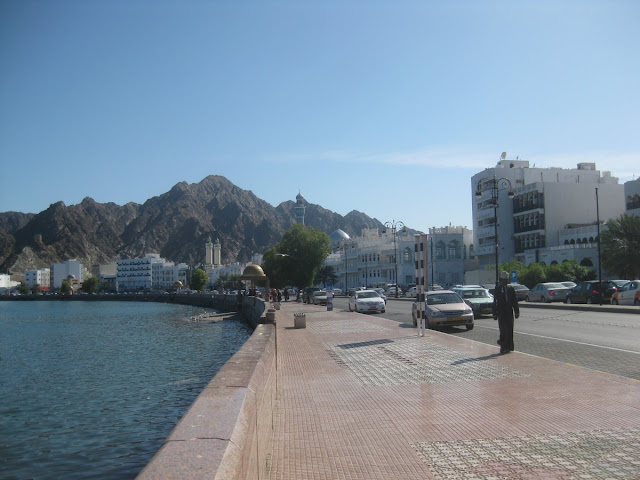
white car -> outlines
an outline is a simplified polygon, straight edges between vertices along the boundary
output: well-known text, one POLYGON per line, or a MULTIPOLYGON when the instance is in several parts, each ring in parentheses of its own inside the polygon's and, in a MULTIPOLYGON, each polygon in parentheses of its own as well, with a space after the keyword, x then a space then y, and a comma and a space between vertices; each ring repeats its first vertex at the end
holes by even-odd
POLYGON ((327 292, 322 290, 320 290, 312 293, 312 303, 315 305, 326 305, 327 303, 327 292))
POLYGON ((417 289, 416 287, 412 287, 408 289, 405 296, 408 298, 416 298, 416 293, 417 289))
POLYGON ((379 313, 385 313, 385 303, 378 293, 373 290, 360 290, 355 292, 349 299, 349 311, 353 311, 365 313, 366 312, 379 313))

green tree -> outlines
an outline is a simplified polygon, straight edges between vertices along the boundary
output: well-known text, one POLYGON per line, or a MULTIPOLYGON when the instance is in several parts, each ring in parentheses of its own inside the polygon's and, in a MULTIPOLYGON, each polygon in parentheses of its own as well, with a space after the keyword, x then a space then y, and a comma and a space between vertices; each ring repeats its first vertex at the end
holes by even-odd
POLYGON ((534 286, 538 283, 545 282, 547 281, 545 267, 540 263, 532 263, 522 270, 524 271, 518 273, 518 278, 520 283, 530 288, 534 286))
POLYGON ((67 280, 63 280, 61 283, 60 292, 65 295, 70 293, 71 291, 71 285, 69 281, 67 280))
POLYGON ((82 290, 87 293, 93 293, 97 290, 98 286, 98 278, 94 276, 92 276, 86 279, 85 279, 82 286, 82 290))
POLYGON ((23 282, 21 282, 18 289, 19 293, 24 295, 29 294, 31 293, 31 289, 23 282))
POLYGON ((330 265, 322 265, 316 273, 315 278, 316 284, 321 282, 324 287, 327 288, 327 282, 330 281, 334 283, 338 280, 335 269, 330 265))
POLYGON ((309 226, 297 224, 287 231, 280 242, 273 248, 269 250, 264 254, 262 267, 269 279, 272 286, 279 288, 289 285, 293 285, 303 288, 315 284, 315 275, 322 265, 331 250, 330 238, 327 234, 309 226))
POLYGON ((204 270, 198 268, 192 275, 190 284, 192 289, 199 291, 203 290, 203 289, 209 281, 208 276, 204 270))
POLYGON ((601 233, 601 263, 608 272, 621 278, 634 279, 640 274, 640 216, 636 216, 624 214, 620 218, 607 221, 608 230, 601 233))
POLYGON ((32 289, 32 292, 35 293, 40 293, 41 289, 41 286, 39 284, 35 284, 32 289))

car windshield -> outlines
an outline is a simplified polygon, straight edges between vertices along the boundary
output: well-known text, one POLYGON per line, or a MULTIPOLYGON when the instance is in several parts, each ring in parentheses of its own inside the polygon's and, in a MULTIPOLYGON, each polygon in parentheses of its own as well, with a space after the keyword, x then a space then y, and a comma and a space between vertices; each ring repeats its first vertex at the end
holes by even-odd
POLYGON ((375 289, 375 293, 376 292, 381 295, 384 293, 384 290, 380 288, 381 289, 375 289))
POLYGON ((611 282, 616 286, 619 288, 624 286, 631 282, 628 280, 612 280, 611 282))
POLYGON ((325 291, 318 291, 313 293, 314 296, 326 296, 327 294, 327 292, 325 291))
POLYGON ((463 290, 459 292, 463 298, 489 298, 490 296, 487 290, 481 289, 477 289, 473 290, 463 290))
POLYGON ((380 296, 374 291, 362 291, 364 292, 360 292, 357 294, 357 298, 376 298, 380 296))
POLYGON ((548 289, 559 289, 566 288, 563 284, 559 283, 548 283, 544 286, 548 289))
POLYGON ((514 290, 518 291, 521 290, 528 290, 528 288, 526 286, 522 285, 514 285, 514 290))
POLYGON ((455 293, 440 293, 427 296, 427 304, 430 305, 451 304, 454 303, 461 303, 461 298, 455 293))

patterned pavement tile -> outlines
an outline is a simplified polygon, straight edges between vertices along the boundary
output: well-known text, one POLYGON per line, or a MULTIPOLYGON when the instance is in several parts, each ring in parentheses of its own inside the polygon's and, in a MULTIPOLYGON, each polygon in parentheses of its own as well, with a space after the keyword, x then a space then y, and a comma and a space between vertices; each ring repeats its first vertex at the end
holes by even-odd
POLYGON ((467 354, 418 337, 376 340, 351 343, 326 343, 329 353, 337 363, 350 369, 360 382, 366 385, 390 385, 455 382, 503 378, 528 377, 529 375, 492 361, 494 355, 482 357, 471 357, 467 354))
POLYGON ((597 480, 605 479, 624 480, 637 478, 640 467, 640 429, 604 430, 588 432, 562 433, 520 437, 438 442, 422 442, 411 445, 437 478, 452 478, 464 480, 517 479, 574 479, 597 480))
POLYGON ((348 334, 353 333, 382 332, 389 331, 389 329, 366 321, 358 320, 351 320, 347 322, 343 321, 325 321, 319 320, 317 321, 311 322, 307 325, 307 329, 312 333, 317 334, 348 334))

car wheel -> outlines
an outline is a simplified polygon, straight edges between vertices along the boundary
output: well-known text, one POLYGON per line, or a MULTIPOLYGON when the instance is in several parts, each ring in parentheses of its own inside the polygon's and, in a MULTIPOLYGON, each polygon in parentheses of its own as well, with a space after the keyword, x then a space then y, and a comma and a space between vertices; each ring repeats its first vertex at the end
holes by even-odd
POLYGON ((525 299, 527 302, 531 302, 529 295, 528 294, 525 298, 525 299))
POLYGON ((468 331, 473 330, 474 326, 474 324, 469 324, 467 325, 466 326, 466 330, 468 331))
POLYGON ((384 309, 380 311, 382 312, 380 313, 385 313, 385 309, 384 309))
POLYGON ((640 299, 636 298, 634 301, 634 305, 636 306, 640 306, 640 299))
POLYGON ((592 299, 589 297, 587 297, 586 302, 588 304, 592 304, 592 299))
POLYGON ((618 305, 618 303, 617 299, 613 298, 611 300, 611 304, 614 305, 618 305))

